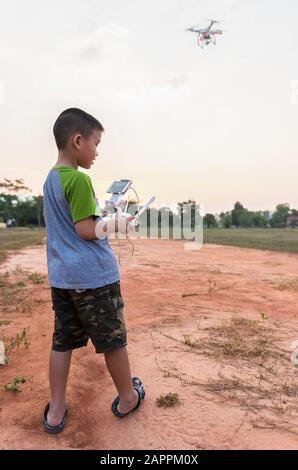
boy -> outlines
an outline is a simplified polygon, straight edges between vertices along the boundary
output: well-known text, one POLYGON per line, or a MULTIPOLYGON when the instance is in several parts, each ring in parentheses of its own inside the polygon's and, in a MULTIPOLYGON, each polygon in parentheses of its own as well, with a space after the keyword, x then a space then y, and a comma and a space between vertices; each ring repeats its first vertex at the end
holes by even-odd
POLYGON ((119 394, 112 403, 112 412, 119 417, 123 417, 138 408, 145 395, 142 383, 137 377, 131 378, 130 366, 126 348, 126 332, 123 311, 124 302, 121 295, 118 265, 107 238, 109 233, 119 231, 126 232, 133 217, 126 218, 123 225, 116 217, 113 228, 100 217, 99 207, 90 178, 85 173, 78 171, 78 166, 89 170, 98 155, 97 148, 104 130, 100 122, 88 113, 76 108, 71 108, 62 112, 55 122, 53 130, 58 150, 58 161, 49 172, 43 187, 44 199, 44 216, 46 225, 48 274, 55 317, 52 347, 50 354, 49 373, 51 400, 44 409, 44 430, 53 434, 64 430, 67 415, 66 390, 72 350, 85 346, 90 338, 98 353, 104 353, 106 364, 119 394))

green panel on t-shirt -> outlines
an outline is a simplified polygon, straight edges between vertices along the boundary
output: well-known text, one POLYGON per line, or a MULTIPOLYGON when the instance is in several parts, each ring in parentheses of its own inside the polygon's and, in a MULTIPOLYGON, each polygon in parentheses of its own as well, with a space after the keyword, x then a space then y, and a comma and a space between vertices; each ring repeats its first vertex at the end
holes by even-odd
POLYGON ((75 223, 86 218, 100 215, 97 205, 94 191, 91 180, 89 176, 73 168, 62 166, 53 167, 53 169, 57 170, 59 174, 63 192, 64 195, 69 204, 71 214, 73 223, 75 223))

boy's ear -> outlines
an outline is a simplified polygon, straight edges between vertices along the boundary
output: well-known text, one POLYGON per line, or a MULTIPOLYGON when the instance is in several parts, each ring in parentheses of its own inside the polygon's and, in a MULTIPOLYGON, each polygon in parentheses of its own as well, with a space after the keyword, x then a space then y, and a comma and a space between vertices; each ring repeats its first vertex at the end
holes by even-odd
POLYGON ((81 145, 82 141, 82 135, 80 134, 74 134, 72 137, 72 146, 73 144, 74 148, 79 149, 81 145))

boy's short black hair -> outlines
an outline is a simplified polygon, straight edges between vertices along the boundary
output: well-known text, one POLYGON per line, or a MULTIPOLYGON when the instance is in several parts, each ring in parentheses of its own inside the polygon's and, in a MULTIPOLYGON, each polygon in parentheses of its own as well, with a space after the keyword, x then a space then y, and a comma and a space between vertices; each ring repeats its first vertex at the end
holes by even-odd
POLYGON ((54 124, 53 131, 56 143, 59 150, 64 148, 67 142, 71 135, 75 133, 80 133, 84 138, 88 138, 94 130, 104 131, 103 127, 99 121, 91 115, 80 109, 76 108, 70 108, 63 111, 59 116, 54 124))

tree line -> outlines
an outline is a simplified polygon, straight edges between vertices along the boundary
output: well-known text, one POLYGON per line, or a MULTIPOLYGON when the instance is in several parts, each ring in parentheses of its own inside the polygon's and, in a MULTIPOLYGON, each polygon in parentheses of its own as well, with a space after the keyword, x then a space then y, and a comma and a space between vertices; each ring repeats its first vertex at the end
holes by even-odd
MULTIPOLYGON (((26 186, 22 179, 17 179, 13 180, 5 178, 0 183, 0 222, 7 223, 8 220, 15 219, 16 225, 20 227, 29 226, 45 226, 43 215, 43 195, 33 196, 27 194, 32 192, 30 188, 26 186)), ((290 216, 298 218, 298 210, 290 208, 289 204, 286 203, 278 204, 273 212, 268 210, 260 211, 250 211, 237 201, 231 211, 222 212, 219 214, 206 213, 203 217, 203 223, 205 227, 242 228, 285 228, 288 224, 288 219, 290 216)), ((189 211, 196 207, 196 202, 190 198, 186 201, 178 202, 177 206, 179 214, 178 218, 183 218, 183 206, 187 205, 189 211)), ((176 217, 170 210, 165 210, 170 216, 170 222, 176 217)), ((298 226, 298 221, 292 220, 290 225, 294 226, 298 226)), ((135 200, 131 203, 135 204, 135 200)))
POLYGON ((40 227, 45 225, 43 217, 43 196, 40 195, 36 196, 29 196, 31 195, 24 196, 24 194, 32 192, 30 188, 25 185, 23 179, 18 179, 12 180, 5 178, 0 183, 0 222, 5 223, 12 219, 16 220, 16 225, 20 227, 31 226, 38 226, 40 227))
POLYGON ((290 208, 289 204, 283 203, 277 205, 274 211, 264 210, 266 211, 251 211, 244 207, 238 200, 234 205, 234 207, 231 211, 221 212, 218 216, 210 213, 205 214, 204 219, 204 226, 209 227, 220 227, 229 228, 233 227, 238 228, 284 228, 289 225, 293 227, 298 226, 298 210, 290 208), (293 220, 288 223, 290 217, 294 218, 297 217, 297 221, 293 220))

